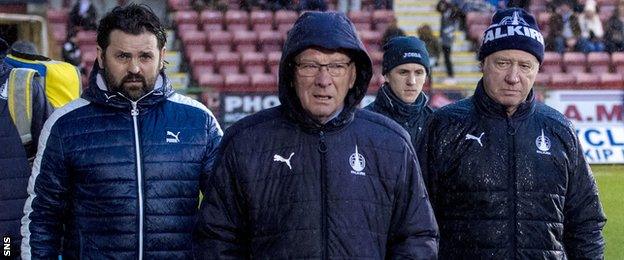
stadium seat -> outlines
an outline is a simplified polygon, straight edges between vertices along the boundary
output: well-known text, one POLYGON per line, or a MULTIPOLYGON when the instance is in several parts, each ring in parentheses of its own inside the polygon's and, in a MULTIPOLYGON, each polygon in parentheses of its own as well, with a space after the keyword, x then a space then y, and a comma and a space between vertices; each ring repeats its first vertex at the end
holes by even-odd
POLYGON ((617 88, 621 89, 624 88, 624 75, 620 73, 602 73, 600 76, 600 86, 603 88, 617 88))
POLYGON ((542 64, 541 69, 540 71, 546 73, 558 73, 562 72, 562 58, 560 54, 556 52, 545 52, 542 64))
POLYGON ((389 10, 383 9, 385 10, 374 10, 372 14, 372 24, 373 24, 375 28, 374 29, 379 32, 384 32, 391 23, 395 20, 394 12, 393 10, 389 10))
POLYGON ((267 63, 269 67, 270 73, 274 75, 278 75, 279 69, 279 64, 281 57, 281 53, 280 51, 276 51, 274 52, 269 52, 267 55, 267 63))
POLYGON ((217 52, 216 55, 216 60, 217 70, 220 74, 225 75, 235 73, 239 73, 240 71, 239 67, 240 63, 240 54, 233 52, 217 52))
POLYGON ((231 32, 248 30, 249 19, 248 14, 246 11, 238 10, 229 10, 225 12, 225 23, 228 31, 233 31, 231 32))
POLYGON ((369 93, 376 93, 379 89, 383 83, 384 81, 383 75, 375 73, 374 73, 369 83, 369 85, 367 91, 369 93))
POLYGON ((68 22, 69 10, 67 9, 49 9, 46 11, 47 19, 48 23, 54 23, 65 24, 65 26, 68 22))
POLYGON ((264 53, 252 52, 241 55, 241 64, 244 72, 249 75, 256 74, 261 74, 265 73, 266 69, 267 59, 266 55, 264 53))
POLYGON ((250 19, 252 27, 252 30, 257 32, 264 31, 269 31, 273 29, 273 13, 269 11, 266 11, 252 10, 250 14, 250 19))
POLYGON ((275 91, 278 89, 277 82, 277 78, 275 75, 269 74, 252 74, 251 77, 251 87, 256 91, 275 91))
POLYGON ((611 54, 611 62, 615 70, 615 72, 622 74, 624 74, 624 52, 615 52, 611 54))
POLYGON ((608 53, 604 52, 592 52, 587 55, 587 62, 589 69, 590 72, 599 74, 602 73, 606 73, 610 71, 610 56, 608 53))
POLYGON ((191 72, 192 70, 192 75, 193 79, 197 81, 199 84, 201 81, 202 75, 207 74, 214 74, 214 66, 212 65, 200 65, 196 66, 193 66, 191 72))
POLYGON ((599 88, 601 83, 600 80, 600 76, 599 74, 589 73, 574 73, 574 74, 576 78, 576 87, 582 89, 584 89, 599 88))
POLYGON ((176 28, 178 35, 180 35, 184 32, 189 31, 198 31, 198 27, 197 24, 191 24, 188 23, 184 24, 178 24, 177 23, 176 28))
POLYGON ((551 81, 550 86, 551 88, 566 89, 574 88, 576 85, 576 78, 574 74, 568 73, 553 73, 551 77, 551 81))
POLYGON ((200 16, 200 20, 202 25, 202 29, 207 32, 210 32, 218 30, 223 30, 223 15, 221 12, 213 10, 206 9, 201 12, 200 16))
POLYGON ((212 52, 230 52, 231 50, 232 41, 233 37, 231 33, 226 31, 206 31, 207 37, 208 46, 212 52))
POLYGON ((372 17, 371 12, 367 11, 359 10, 361 11, 349 11, 348 14, 349 19, 350 19, 358 31, 370 31, 372 27, 371 25, 372 17))
POLYGON ((233 36, 233 41, 234 49, 239 52, 243 53, 250 52, 257 52, 258 34, 254 31, 246 31, 240 30, 242 31, 234 31, 233 36))
POLYGON ((586 56, 584 53, 580 52, 566 52, 565 54, 564 52, 562 59, 562 63, 565 67, 565 71, 568 73, 576 73, 585 72, 586 70, 586 56))
POLYGON ((551 79, 551 74, 547 72, 541 72, 537 74, 536 77, 534 85, 536 86, 543 87, 547 87, 550 85, 551 79))
POLYGON ((189 59, 191 67, 202 66, 214 66, 215 62, 215 56, 214 54, 209 52, 204 51, 202 52, 196 52, 191 55, 189 55, 189 59))
POLYGON ((274 51, 281 51, 282 49, 283 43, 282 34, 276 31, 262 31, 258 32, 258 40, 259 46, 261 51, 267 53, 274 51))
POLYGON ((65 42, 67 35, 67 27, 66 23, 51 23, 49 24, 51 31, 52 29, 52 34, 54 39, 60 47, 65 42))
POLYGON ((174 21, 177 25, 186 24, 193 24, 197 25, 198 20, 199 16, 197 12, 192 10, 180 10, 175 13, 174 20, 174 21))
POLYGON ((224 86, 224 77, 218 74, 205 73, 200 75, 198 82, 199 85, 204 88, 209 87, 217 89, 222 89, 224 86))
POLYGON ((201 31, 193 30, 187 30, 185 31, 180 31, 180 37, 182 41, 185 45, 205 45, 207 41, 207 38, 205 33, 201 31))
POLYGON ((81 30, 83 31, 79 31, 76 36, 76 42, 79 46, 82 45, 94 44, 96 43, 97 35, 96 31, 89 31, 81 30))
POLYGON ((358 28, 359 34, 359 35, 362 41, 366 48, 369 52, 375 50, 381 50, 381 46, 380 45, 382 36, 382 32, 365 30, 359 30, 358 28))
POLYGON ((284 35, 291 29, 298 17, 298 15, 295 11, 283 10, 279 10, 275 12, 274 20, 275 18, 275 24, 278 31, 284 35))
POLYGON ((190 10, 191 8, 191 0, 167 0, 168 6, 169 9, 173 11, 186 10, 190 10))
POLYGON ((190 57, 196 53, 201 53, 206 51, 205 45, 201 44, 185 44, 184 47, 184 53, 187 60, 190 60, 190 57))
POLYGON ((225 74, 225 84, 223 89, 221 90, 234 91, 246 91, 250 89, 251 87, 251 81, 250 76, 245 74, 240 74, 233 73, 229 74, 225 74))

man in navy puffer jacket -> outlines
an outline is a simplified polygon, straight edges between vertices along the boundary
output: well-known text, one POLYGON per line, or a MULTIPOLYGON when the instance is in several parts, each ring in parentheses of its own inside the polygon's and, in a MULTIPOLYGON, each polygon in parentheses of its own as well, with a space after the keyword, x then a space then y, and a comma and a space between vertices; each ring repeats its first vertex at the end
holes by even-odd
POLYGON ((596 183, 585 159, 573 126, 562 114, 543 104, 537 103, 532 89, 544 52, 543 38, 533 16, 518 8, 497 11, 484 37, 484 41, 479 53, 483 75, 472 97, 442 108, 434 112, 425 136, 426 156, 422 165, 426 173, 432 201, 440 227, 440 259, 602 259, 605 243, 601 232, 606 220, 600 202, 596 183))
POLYGON ((202 206, 200 220, 197 227, 197 257, 203 259, 235 258, 280 259, 309 258, 328 259, 345 258, 382 259, 386 258, 433 259, 437 257, 437 227, 421 176, 418 162, 406 131, 390 119, 375 113, 357 108, 366 91, 372 72, 370 59, 348 18, 342 13, 305 12, 297 21, 287 37, 280 66, 279 94, 281 105, 245 118, 228 128, 219 149, 219 158, 202 206))
POLYGON ((171 85, 163 70, 166 35, 158 19, 148 7, 131 4, 124 7, 116 7, 101 20, 98 30, 98 58, 90 79, 89 87, 80 98, 55 111, 45 124, 40 140, 40 146, 30 180, 22 228, 22 258, 49 259, 60 255, 68 259, 183 259, 192 257, 192 230, 198 208, 198 199, 201 187, 205 185, 222 132, 211 112, 198 102, 173 92, 171 85))

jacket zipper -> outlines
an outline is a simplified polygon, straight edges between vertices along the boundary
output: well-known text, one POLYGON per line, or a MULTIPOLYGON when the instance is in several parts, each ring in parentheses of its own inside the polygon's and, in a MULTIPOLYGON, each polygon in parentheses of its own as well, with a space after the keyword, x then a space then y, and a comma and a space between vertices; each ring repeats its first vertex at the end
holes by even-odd
POLYGON ((516 170, 515 164, 516 160, 515 155, 515 138, 516 130, 512 124, 511 119, 507 118, 507 132, 511 145, 508 150, 509 158, 509 163, 508 170, 511 178, 510 187, 510 198, 512 203, 510 203, 512 218, 511 229, 512 227, 512 253, 515 259, 517 255, 517 211, 517 193, 516 180, 517 178, 515 168, 516 170))
POLYGON ((322 246, 321 259, 327 259, 327 239, 328 234, 327 227, 327 196, 326 177, 327 173, 326 166, 326 159, 327 147, 325 141, 325 133, 321 130, 319 134, 320 135, 319 146, 318 150, 319 150, 321 157, 321 163, 320 167, 321 171, 320 177, 321 207, 321 242, 322 246))
POLYGON ((139 111, 137 107, 138 101, 131 101, 132 107, 131 113, 133 120, 134 133, 136 157, 137 163, 137 183, 138 191, 139 213, 139 255, 138 259, 142 260, 143 256, 143 222, 144 218, 143 217, 144 213, 143 198, 142 175, 141 150, 139 140, 138 119, 139 111))

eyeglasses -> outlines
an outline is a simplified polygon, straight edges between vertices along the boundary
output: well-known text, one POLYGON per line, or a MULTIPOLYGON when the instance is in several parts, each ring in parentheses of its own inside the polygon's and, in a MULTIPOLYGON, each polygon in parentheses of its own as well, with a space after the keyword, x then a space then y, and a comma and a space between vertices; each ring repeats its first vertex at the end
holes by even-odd
POLYGON ((322 67, 326 67, 330 75, 334 77, 340 77, 345 75, 352 61, 348 61, 350 62, 321 64, 313 62, 298 63, 296 64, 297 70, 296 70, 299 76, 310 77, 316 76, 319 74, 322 67))

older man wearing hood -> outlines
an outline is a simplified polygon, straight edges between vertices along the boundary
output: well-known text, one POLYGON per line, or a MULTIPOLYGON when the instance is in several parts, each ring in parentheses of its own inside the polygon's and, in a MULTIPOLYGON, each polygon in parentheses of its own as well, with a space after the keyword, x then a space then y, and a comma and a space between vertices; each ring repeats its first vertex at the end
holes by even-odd
POLYGON ((366 92, 371 75, 371 61, 348 18, 340 13, 306 12, 298 19, 287 37, 280 66, 279 94, 281 105, 242 119, 227 130, 220 148, 215 171, 209 183, 196 232, 196 254, 201 259, 234 258, 284 259, 289 258, 369 258, 378 259, 402 257, 420 259, 433 259, 437 257, 438 231, 421 175, 417 160, 407 132, 390 119, 375 113, 356 108, 366 92))

